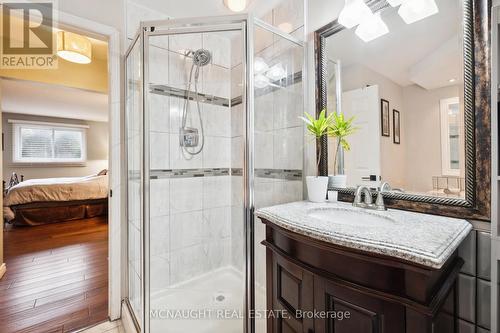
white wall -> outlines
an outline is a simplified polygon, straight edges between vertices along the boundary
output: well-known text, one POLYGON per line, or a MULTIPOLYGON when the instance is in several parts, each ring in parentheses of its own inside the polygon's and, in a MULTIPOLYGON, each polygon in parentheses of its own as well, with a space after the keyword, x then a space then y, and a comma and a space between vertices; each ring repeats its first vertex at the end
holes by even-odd
MULTIPOLYGON (((370 85, 379 85, 379 90, 380 98, 389 101, 390 113, 390 125, 391 137, 381 137, 381 173, 383 181, 387 181, 394 187, 402 187, 405 183, 405 170, 407 162, 405 159, 405 132, 403 122, 401 122, 401 145, 393 144, 393 124, 392 109, 399 110, 401 119, 405 119, 405 110, 403 100, 403 88, 388 78, 362 65, 354 65, 343 69, 342 76, 342 87, 343 91, 347 91, 361 88, 370 85)), ((357 152, 353 151, 348 153, 354 154, 357 152)), ((334 153, 330 148, 329 153, 334 153)))
POLYGON ((401 118, 404 125, 405 131, 402 131, 402 140, 405 140, 407 165, 405 178, 407 183, 407 189, 413 191, 426 192, 432 190, 432 176, 442 176, 441 159, 441 138, 440 115, 440 100, 453 97, 460 97, 462 106, 462 97, 463 86, 454 86, 431 90, 426 90, 415 85, 403 88, 405 116, 401 118))
POLYGON ((125 26, 125 0, 108 0, 104 1, 100 0, 63 0, 58 2, 58 7, 60 11, 70 14, 93 21, 115 28, 124 36, 123 33, 125 26))
POLYGON ((77 177, 95 174, 104 169, 108 168, 108 150, 109 142, 108 123, 104 122, 82 121, 70 119, 36 116, 7 113, 3 113, 2 131, 4 135, 3 170, 3 180, 8 181, 13 171, 20 175, 24 175, 24 180, 43 178, 66 177, 77 177), (12 131, 13 125, 7 121, 10 119, 35 121, 44 122, 51 122, 71 124, 81 124, 88 125, 87 134, 87 162, 82 166, 67 166, 39 165, 28 166, 12 163, 12 131))
MULTIPOLYGON (((408 191, 421 192, 425 193, 432 190, 432 176, 442 176, 441 160, 440 100, 459 96, 463 107, 462 85, 430 90, 424 89, 416 85, 402 87, 386 77, 362 65, 354 65, 343 69, 342 76, 342 91, 347 91, 360 88, 369 85, 379 85, 380 98, 390 101, 390 137, 381 137, 381 166, 383 181, 388 181, 394 188, 402 188, 408 191), (393 119, 392 112, 393 108, 400 111, 401 123, 401 145, 393 144, 393 119)), ((333 153, 331 146, 329 153, 333 153)))

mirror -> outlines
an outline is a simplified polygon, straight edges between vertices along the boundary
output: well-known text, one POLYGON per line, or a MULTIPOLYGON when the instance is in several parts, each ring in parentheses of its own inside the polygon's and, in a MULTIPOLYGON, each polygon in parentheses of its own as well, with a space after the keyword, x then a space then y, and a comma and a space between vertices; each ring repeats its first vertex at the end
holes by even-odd
POLYGON ((338 167, 334 163, 337 152, 336 138, 328 138, 329 176, 339 172, 345 174, 347 187, 366 185, 375 188, 388 181, 393 190, 406 193, 465 198, 464 130, 463 39, 462 17, 463 9, 459 0, 435 0, 438 9, 437 13, 408 25, 398 12, 400 7, 386 7, 379 15, 388 28, 388 33, 370 41, 363 40, 356 28, 345 29, 326 38, 327 72, 328 81, 327 111, 332 112, 341 112, 348 118, 354 117, 356 132, 347 138, 351 151, 344 151, 338 167))
MULTIPOLYGON (((479 69, 489 68, 488 59, 473 45, 489 34, 476 27, 489 18, 478 10, 474 20, 473 7, 482 8, 487 0, 430 0, 425 3, 435 3, 435 10, 418 17, 399 4, 394 7, 384 0, 365 1, 374 14, 372 20, 378 24, 368 28, 363 24, 347 29, 336 20, 315 32, 317 88, 317 113, 326 108, 328 113, 334 112, 341 113, 348 119, 352 117, 356 131, 346 138, 351 150, 338 149, 338 138, 329 137, 321 140, 323 154, 320 169, 323 175, 340 175, 345 177, 331 177, 331 187, 348 199, 360 184, 379 190, 385 182, 385 195, 395 206, 428 212, 432 205, 458 206, 472 210, 490 204, 481 200, 489 196, 488 184, 476 181, 476 174, 489 171, 488 157, 479 153, 480 147, 489 140, 489 128, 478 127, 477 119, 489 120, 489 107, 478 109, 476 100, 481 89, 489 95, 489 83, 480 89, 477 82, 488 82, 490 75, 475 76, 479 69), (480 194, 488 190, 486 197, 480 194)), ((484 52, 490 52, 488 43, 484 52)))

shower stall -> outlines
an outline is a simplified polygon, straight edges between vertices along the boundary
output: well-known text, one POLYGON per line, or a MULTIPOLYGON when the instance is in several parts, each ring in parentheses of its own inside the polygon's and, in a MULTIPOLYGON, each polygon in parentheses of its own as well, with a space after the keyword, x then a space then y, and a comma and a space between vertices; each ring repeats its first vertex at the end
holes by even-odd
POLYGON ((140 332, 266 332, 266 284, 266 249, 260 243, 265 237, 265 228, 254 216, 254 210, 260 207, 302 199, 304 130, 299 117, 303 114, 305 93, 303 31, 298 30, 288 34, 270 24, 249 15, 228 16, 143 22, 126 55, 126 88, 125 128, 127 163, 127 296, 125 301, 140 332))

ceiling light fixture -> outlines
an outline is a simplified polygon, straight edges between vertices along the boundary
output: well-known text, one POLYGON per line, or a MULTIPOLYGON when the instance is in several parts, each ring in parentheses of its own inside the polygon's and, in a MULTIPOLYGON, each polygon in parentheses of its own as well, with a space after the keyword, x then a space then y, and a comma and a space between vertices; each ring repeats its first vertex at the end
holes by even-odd
POLYGON ((355 32, 357 36, 365 42, 371 41, 388 33, 389 29, 382 19, 381 19, 380 12, 373 15, 369 18, 359 25, 355 32))
POLYGON ((278 28, 281 30, 286 33, 291 33, 293 30, 293 25, 289 22, 284 22, 280 24, 279 23, 278 28))
POLYGON ((407 25, 418 21, 438 13, 439 10, 434 0, 406 0, 401 6, 398 11, 398 13, 407 25))
POLYGON ((92 59, 92 45, 89 39, 83 36, 74 33, 63 31, 59 31, 57 34, 57 55, 62 58, 68 61, 80 64, 87 64, 91 63, 92 59))
POLYGON ((275 81, 281 80, 287 76, 286 72, 281 63, 278 63, 270 68, 267 72, 266 75, 270 80, 275 81))
POLYGON ((405 1, 403 0, 386 0, 392 7, 396 7, 400 5, 405 1))
POLYGON ((270 85, 270 81, 269 78, 262 74, 259 74, 255 76, 254 83, 255 87, 260 89, 265 88, 270 85))
POLYGON ((247 5, 247 0, 223 0, 225 6, 234 12, 240 12, 246 9, 247 5))
POLYGON ((372 11, 370 9, 363 0, 345 0, 345 5, 340 13, 338 18, 338 22, 347 28, 351 28, 359 24, 364 21, 368 18, 373 15, 372 11))
POLYGON ((269 67, 262 57, 256 57, 254 60, 254 69, 255 73, 259 74, 264 72, 268 70, 269 68, 269 67))

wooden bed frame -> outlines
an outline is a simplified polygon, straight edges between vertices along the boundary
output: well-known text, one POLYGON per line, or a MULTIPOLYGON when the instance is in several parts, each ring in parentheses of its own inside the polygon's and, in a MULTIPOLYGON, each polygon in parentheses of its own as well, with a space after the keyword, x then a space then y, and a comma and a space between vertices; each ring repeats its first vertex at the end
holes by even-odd
POLYGON ((9 206, 15 215, 15 219, 9 222, 17 226, 33 226, 51 223, 82 219, 104 215, 107 215, 108 211, 108 198, 103 199, 57 202, 39 202, 19 205, 9 206))

